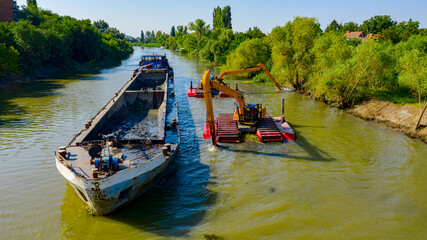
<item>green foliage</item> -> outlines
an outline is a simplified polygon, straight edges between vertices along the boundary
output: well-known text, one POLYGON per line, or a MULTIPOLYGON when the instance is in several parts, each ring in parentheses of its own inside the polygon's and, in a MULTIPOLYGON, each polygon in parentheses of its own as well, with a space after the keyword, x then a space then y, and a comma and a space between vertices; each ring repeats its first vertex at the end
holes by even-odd
POLYGON ((383 89, 396 89, 397 86, 395 68, 395 60, 392 53, 392 45, 373 41, 369 41, 356 47, 348 42, 345 38, 340 35, 332 34, 326 34, 316 40, 315 45, 311 51, 315 57, 315 71, 313 71, 309 84, 309 89, 313 91, 315 97, 326 102, 335 102, 340 107, 348 107, 355 101, 365 99, 366 97, 374 95, 376 91, 383 89))
POLYGON ((176 35, 175 26, 172 26, 170 35, 171 37, 175 37, 176 35))
POLYGON ((349 22, 343 24, 345 25, 341 25, 343 26, 338 29, 342 32, 346 32, 348 31, 352 32, 357 31, 361 31, 361 27, 356 23, 351 21, 349 22))
POLYGON ((341 76, 348 70, 348 62, 351 58, 355 50, 355 47, 347 41, 343 35, 332 32, 324 35, 316 39, 315 43, 311 51, 315 58, 314 70, 309 83, 308 84, 308 88, 313 92, 315 97, 323 101, 331 102, 340 99, 346 91, 347 85, 346 78, 341 76))
POLYGON ((225 28, 224 27, 224 23, 222 15, 222 10, 219 6, 215 8, 213 12, 213 29, 225 28))
MULTIPOLYGON (((226 65, 227 69, 240 69, 248 67, 253 66, 259 63, 267 64, 270 58, 271 51, 268 43, 264 40, 257 38, 247 40, 240 44, 238 48, 232 51, 228 56, 226 65)), ((254 75, 255 73, 250 74, 254 75)))
POLYGON ((222 29, 220 28, 232 29, 231 18, 231 7, 229 6, 225 6, 222 10, 219 6, 213 10, 213 29, 222 29))
POLYGON ((162 46, 159 44, 161 43, 144 43, 140 45, 143 47, 154 48, 162 46))
POLYGON ((35 0, 27 0, 27 6, 33 8, 37 8, 37 1, 35 0))
MULTIPOLYGON (((47 10, 40 9, 33 5, 32 7, 24 8, 18 12, 19 21, 11 24, 0 23, 0 44, 4 44, 8 49, 9 56, 18 56, 19 67, 23 73, 30 74, 37 72, 43 71, 43 68, 53 66, 61 68, 67 68, 83 64, 95 62, 102 65, 116 64, 122 59, 126 58, 133 50, 129 43, 125 40, 125 36, 116 29, 108 27, 108 23, 102 20, 98 21, 93 24, 88 20, 79 20, 66 16, 60 16, 47 10), (19 54, 12 53, 16 50, 19 54)), ((8 67, 8 72, 17 72, 17 67, 8 67)), ((11 65, 15 65, 13 60, 11 60, 11 65)))
POLYGON ((366 34, 373 33, 371 34, 376 34, 380 33, 384 30, 397 24, 396 23, 396 22, 392 20, 390 16, 388 15, 379 15, 372 17, 369 19, 364 21, 362 25, 362 31, 366 34))
POLYGON ((341 29, 343 27, 339 24, 338 23, 335 19, 326 27, 325 32, 326 33, 334 31, 337 31, 341 29))
POLYGON ((406 41, 413 35, 419 34, 420 33, 419 28, 419 22, 417 21, 412 21, 411 19, 407 22, 403 21, 398 24, 392 26, 388 28, 383 30, 379 36, 380 39, 384 41, 389 40, 396 44, 402 41, 406 41))
POLYGON ((398 46, 400 51, 399 52, 400 57, 399 60, 399 82, 404 86, 409 87, 412 91, 419 99, 427 95, 427 36, 412 36, 407 42, 402 44, 398 46))
POLYGON ((223 19, 224 23, 224 27, 227 29, 232 29, 231 16, 231 7, 229 6, 225 6, 222 11, 223 19))
POLYGON ((105 31, 109 28, 109 24, 103 20, 100 20, 96 21, 93 23, 96 28, 96 29, 102 33, 104 33, 104 31, 105 31))
POLYGON ((190 22, 188 28, 190 31, 194 31, 196 34, 197 40, 200 41, 203 36, 209 31, 210 25, 206 25, 206 23, 204 20, 200 19, 196 19, 194 22, 190 22))
POLYGON ((188 32, 187 33, 188 29, 187 26, 184 26, 181 25, 177 26, 177 32, 176 36, 179 37, 180 37, 187 34, 188 32))
POLYGON ((140 42, 144 42, 145 38, 144 37, 144 32, 145 31, 141 30, 140 37, 140 42))
POLYGON ((259 28, 255 26, 252 30, 252 28, 249 28, 246 32, 246 36, 251 39, 256 38, 262 38, 266 36, 259 28))
POLYGON ((5 43, 0 43, 0 76, 6 74, 4 73, 13 72, 17 72, 19 71, 18 64, 18 58, 19 54, 18 51, 11 46, 7 47, 5 43))
POLYGON ((313 45, 315 40, 321 33, 320 25, 315 18, 297 17, 291 22, 289 22, 283 27, 278 26, 273 29, 269 37, 272 50, 272 59, 273 67, 272 72, 280 82, 286 81, 290 83, 295 89, 300 91, 304 90, 304 84, 307 81, 312 70, 312 66, 314 59, 313 55, 310 51, 313 45))
POLYGON ((214 55, 211 50, 212 47, 215 42, 215 40, 208 40, 207 44, 199 51, 199 57, 204 60, 209 61, 214 61, 214 55))
POLYGON ((166 38, 166 34, 160 31, 157 31, 155 39, 156 44, 157 43, 161 45, 159 46, 163 46, 165 44, 166 38))
POLYGON ((0 43, 5 43, 6 46, 14 46, 14 36, 12 30, 14 26, 14 23, 4 22, 0 22, 0 43))
POLYGON ((209 61, 217 63, 225 63, 227 54, 228 56, 229 47, 231 43, 233 38, 233 34, 232 30, 228 29, 219 29, 212 32, 211 36, 212 38, 208 40, 206 44, 200 49, 199 56, 204 60, 209 61), (219 34, 217 37, 217 32, 219 34))

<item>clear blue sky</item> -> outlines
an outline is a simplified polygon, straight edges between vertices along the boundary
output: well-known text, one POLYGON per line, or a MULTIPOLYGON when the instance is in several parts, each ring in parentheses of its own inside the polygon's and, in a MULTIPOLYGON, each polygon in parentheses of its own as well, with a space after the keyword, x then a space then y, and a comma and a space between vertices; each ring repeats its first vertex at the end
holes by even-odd
MULTIPOLYGON (((270 32, 273 27, 284 24, 296 16, 316 17, 323 29, 334 19, 343 23, 350 21, 354 21, 360 24, 365 20, 375 15, 390 15, 394 21, 406 21, 410 18, 420 22, 420 27, 427 28, 427 0, 360 0, 356 1, 336 0, 292 0, 266 0, 262 1, 246 0, 217 1, 207 0, 165 0, 159 1, 151 0, 48 0, 37 0, 39 7, 50 10, 61 15, 68 15, 80 19, 90 19, 94 21, 102 19, 108 22, 111 27, 115 27, 128 35, 138 37, 141 30, 159 30, 169 33, 172 26, 185 25, 198 18, 204 19, 207 23, 212 25, 212 12, 215 7, 230 5, 232 13, 232 25, 234 31, 245 31, 250 27, 258 26, 264 32, 270 32)), ((18 5, 26 5, 26 0, 17 0, 18 5)))

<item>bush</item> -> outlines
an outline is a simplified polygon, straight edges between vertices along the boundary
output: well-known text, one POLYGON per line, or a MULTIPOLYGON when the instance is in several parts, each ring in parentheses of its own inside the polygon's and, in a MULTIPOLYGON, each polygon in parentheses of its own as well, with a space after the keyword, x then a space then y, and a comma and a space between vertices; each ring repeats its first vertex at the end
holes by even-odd
MULTIPOLYGON (((269 46, 266 41, 258 38, 247 40, 240 44, 239 47, 234 50, 228 55, 226 65, 227 69, 240 69, 256 65, 256 64, 261 63, 265 64, 269 61, 271 52, 269 46)), ((255 73, 249 74, 254 75, 255 73)))
POLYGON ((0 43, 0 76, 5 74, 9 72, 17 72, 19 71, 18 64, 18 60, 19 54, 17 50, 12 47, 7 47, 4 43, 0 43))

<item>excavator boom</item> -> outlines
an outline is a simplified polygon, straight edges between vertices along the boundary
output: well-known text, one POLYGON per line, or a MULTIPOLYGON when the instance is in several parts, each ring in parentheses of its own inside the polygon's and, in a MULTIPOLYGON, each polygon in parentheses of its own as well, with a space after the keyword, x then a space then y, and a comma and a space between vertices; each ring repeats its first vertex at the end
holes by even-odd
POLYGON ((255 66, 243 69, 226 71, 221 73, 218 77, 218 79, 222 80, 225 76, 229 75, 233 75, 251 72, 262 70, 279 90, 283 90, 283 89, 275 80, 275 79, 270 73, 264 64, 260 63, 255 66))

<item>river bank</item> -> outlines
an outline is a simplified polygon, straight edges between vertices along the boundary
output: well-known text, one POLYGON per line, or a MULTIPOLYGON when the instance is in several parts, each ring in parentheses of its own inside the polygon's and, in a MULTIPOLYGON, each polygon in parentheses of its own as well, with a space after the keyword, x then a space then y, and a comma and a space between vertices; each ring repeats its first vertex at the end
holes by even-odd
POLYGON ((385 125, 394 129, 396 129, 404 133, 408 136, 413 138, 417 138, 427 143, 427 117, 425 113, 420 123, 420 127, 416 132, 414 128, 419 118, 420 110, 412 105, 405 105, 399 106, 387 101, 375 100, 369 100, 355 105, 353 108, 346 110, 346 112, 358 117, 359 117, 368 121, 374 121, 385 125))

